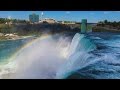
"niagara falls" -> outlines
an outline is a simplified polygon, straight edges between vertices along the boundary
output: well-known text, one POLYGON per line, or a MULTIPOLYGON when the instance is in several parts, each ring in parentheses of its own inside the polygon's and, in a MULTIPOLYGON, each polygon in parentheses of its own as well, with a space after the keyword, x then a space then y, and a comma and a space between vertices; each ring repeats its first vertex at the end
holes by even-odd
MULTIPOLYGON (((65 13, 67 18, 62 17, 63 21, 56 20, 52 18, 45 18, 44 14, 48 13, 54 13, 52 12, 40 12, 41 11, 31 14, 31 12, 25 14, 29 16, 29 20, 20 20, 8 18, 9 19, 0 18, 0 79, 120 79, 120 25, 120 21, 114 21, 114 22, 107 20, 101 21, 104 19, 99 20, 95 22, 93 16, 89 16, 93 19, 90 19, 81 15, 80 21, 77 21, 77 19, 80 17, 75 14, 86 14, 87 13, 91 15, 97 14, 100 18, 99 14, 105 14, 101 11, 97 12, 96 11, 84 12, 80 11, 62 12, 55 12, 58 17, 60 13, 65 13), (66 21, 71 19, 70 15, 76 16, 75 22, 71 21, 66 21), (39 18, 39 12, 42 18, 39 18), (90 13, 95 13, 91 14, 90 13)), ((118 12, 112 12, 108 11, 109 13, 113 13, 120 18, 118 12)), ((18 13, 15 11, 12 13, 18 13)), ((21 11, 22 15, 24 13, 21 11)))

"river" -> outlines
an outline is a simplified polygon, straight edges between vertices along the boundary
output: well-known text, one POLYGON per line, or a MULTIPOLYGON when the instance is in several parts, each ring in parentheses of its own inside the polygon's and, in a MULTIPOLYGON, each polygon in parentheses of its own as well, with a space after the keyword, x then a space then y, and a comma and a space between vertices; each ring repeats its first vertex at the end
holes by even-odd
POLYGON ((76 34, 71 36, 67 36, 55 35, 54 36, 48 35, 33 40, 33 38, 29 38, 16 40, 0 41, 0 78, 8 78, 6 79, 13 78, 23 78, 32 79, 30 78, 37 79, 72 79, 70 78, 77 79, 120 79, 120 35, 117 33, 110 33, 106 32, 102 33, 89 33, 85 35, 81 34, 76 34))

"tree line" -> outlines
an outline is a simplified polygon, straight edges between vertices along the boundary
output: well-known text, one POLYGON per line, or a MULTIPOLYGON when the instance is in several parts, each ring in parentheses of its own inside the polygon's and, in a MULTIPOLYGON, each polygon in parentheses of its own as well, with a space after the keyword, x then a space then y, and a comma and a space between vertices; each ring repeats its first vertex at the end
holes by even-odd
POLYGON ((30 22, 26 20, 14 19, 2 18, 0 18, 0 24, 5 24, 6 22, 9 23, 9 22, 16 23, 26 23, 30 22))
POLYGON ((98 22, 97 26, 104 26, 102 27, 106 26, 110 27, 113 28, 111 27, 118 28, 120 29, 120 21, 116 22, 118 21, 113 21, 113 22, 106 20, 98 22))

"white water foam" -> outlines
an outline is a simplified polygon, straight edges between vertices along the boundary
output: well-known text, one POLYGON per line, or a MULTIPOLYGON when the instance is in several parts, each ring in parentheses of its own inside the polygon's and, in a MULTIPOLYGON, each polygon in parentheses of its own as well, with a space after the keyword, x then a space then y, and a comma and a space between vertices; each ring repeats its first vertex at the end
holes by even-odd
POLYGON ((74 37, 70 46, 69 51, 68 58, 66 59, 68 59, 62 66, 59 70, 56 75, 56 78, 65 78, 71 74, 73 72, 77 70, 87 66, 88 65, 96 62, 97 61, 96 59, 92 60, 89 60, 89 58, 93 55, 87 53, 97 48, 96 47, 89 39, 88 39, 83 35, 85 34, 79 34, 77 33, 74 37))
MULTIPOLYGON (((92 55, 87 53, 95 49, 96 47, 93 43, 82 34, 78 34, 78 32, 74 37, 71 44, 67 38, 60 39, 59 41, 54 40, 52 37, 52 36, 48 38, 42 40, 38 40, 22 50, 18 53, 17 54, 16 58, 13 61, 14 63, 4 66, 6 68, 6 67, 11 69, 13 70, 7 70, 8 71, 5 73, 4 71, 0 76, 3 78, 10 78, 17 79, 15 78, 22 79, 40 79, 63 78, 67 76, 68 74, 69 73, 86 66, 90 64, 95 62, 94 60, 92 61, 88 59, 88 58, 92 55)), ((6 71, 6 69, 3 70, 5 70, 6 71)))

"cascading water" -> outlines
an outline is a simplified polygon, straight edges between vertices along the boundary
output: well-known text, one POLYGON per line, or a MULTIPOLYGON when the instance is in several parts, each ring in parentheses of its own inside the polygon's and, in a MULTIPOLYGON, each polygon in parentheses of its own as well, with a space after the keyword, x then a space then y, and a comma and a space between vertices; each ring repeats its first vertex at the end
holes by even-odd
MULTIPOLYGON (((43 79, 50 78, 54 78, 57 70, 60 66, 65 60, 65 59, 61 52, 62 50, 63 52, 62 47, 57 48, 58 43, 54 40, 52 36, 48 36, 44 38, 43 37, 39 38, 38 39, 34 41, 29 44, 29 43, 23 48, 15 54, 16 55, 9 60, 10 61, 11 61, 10 63, 1 68, 1 69, 5 71, 1 73, 1 77, 4 78, 25 78, 25 79, 29 78, 36 79, 38 78, 43 79)), ((65 43, 64 40, 62 40, 63 44, 65 43)))
POLYGON ((91 63, 95 62, 97 60, 93 61, 95 60, 89 60, 90 57, 92 57, 92 55, 87 53, 89 52, 96 49, 96 47, 90 40, 86 38, 84 34, 79 34, 77 33, 72 40, 71 44, 69 48, 69 51, 67 61, 65 62, 57 73, 56 76, 56 78, 65 78, 71 74, 73 72, 90 64, 91 63))
POLYGON ((92 51, 89 55, 92 54, 92 57, 87 59, 93 63, 88 64, 88 61, 86 66, 81 68, 81 67, 78 69, 73 71, 75 72, 71 73, 70 74, 70 75, 66 77, 69 78, 75 78, 79 79, 80 77, 80 79, 84 78, 84 79, 88 78, 97 79, 120 79, 120 60, 119 45, 120 39, 118 34, 108 33, 91 33, 90 35, 89 33, 89 38, 92 39, 97 47, 97 49, 92 51))
MULTIPOLYGON (((6 61, 9 61, 8 64, 1 64, 0 62, 0 78, 4 78, 8 79, 10 78, 17 79, 15 78, 30 79, 55 79, 68 78, 72 76, 76 76, 73 78, 95 78, 99 79, 104 78, 102 79, 120 78, 120 55, 119 45, 120 39, 119 35, 112 35, 106 34, 104 35, 100 33, 92 33, 88 35, 87 35, 76 33, 72 40, 68 37, 64 37, 60 35, 48 36, 41 36, 41 37, 34 40, 30 41, 26 44, 19 50, 10 58, 6 61)), ((16 46, 19 45, 19 41, 16 46)), ((8 44, 10 45, 10 41, 8 44)), ((12 44, 13 46, 13 41, 12 44)), ((3 61, 5 60, 0 60, 3 61)))
POLYGON ((70 43, 68 39, 69 38, 59 39, 59 41, 54 40, 52 36, 46 37, 48 38, 42 39, 40 38, 33 42, 29 45, 26 46, 28 47, 23 48, 18 52, 17 53, 13 59, 14 59, 12 62, 5 66, 4 67, 4 71, 7 70, 7 72, 3 74, 1 74, 1 77, 8 78, 39 78, 43 79, 48 78, 60 78, 65 77, 66 74, 67 76, 67 72, 71 72, 75 70, 83 67, 89 63, 88 59, 91 55, 88 54, 90 51, 95 49, 96 47, 93 43, 82 34, 78 34, 78 32, 74 37, 71 44, 70 43), (62 76, 61 72, 64 73, 62 76), (9 72, 8 70, 9 68, 9 72))

